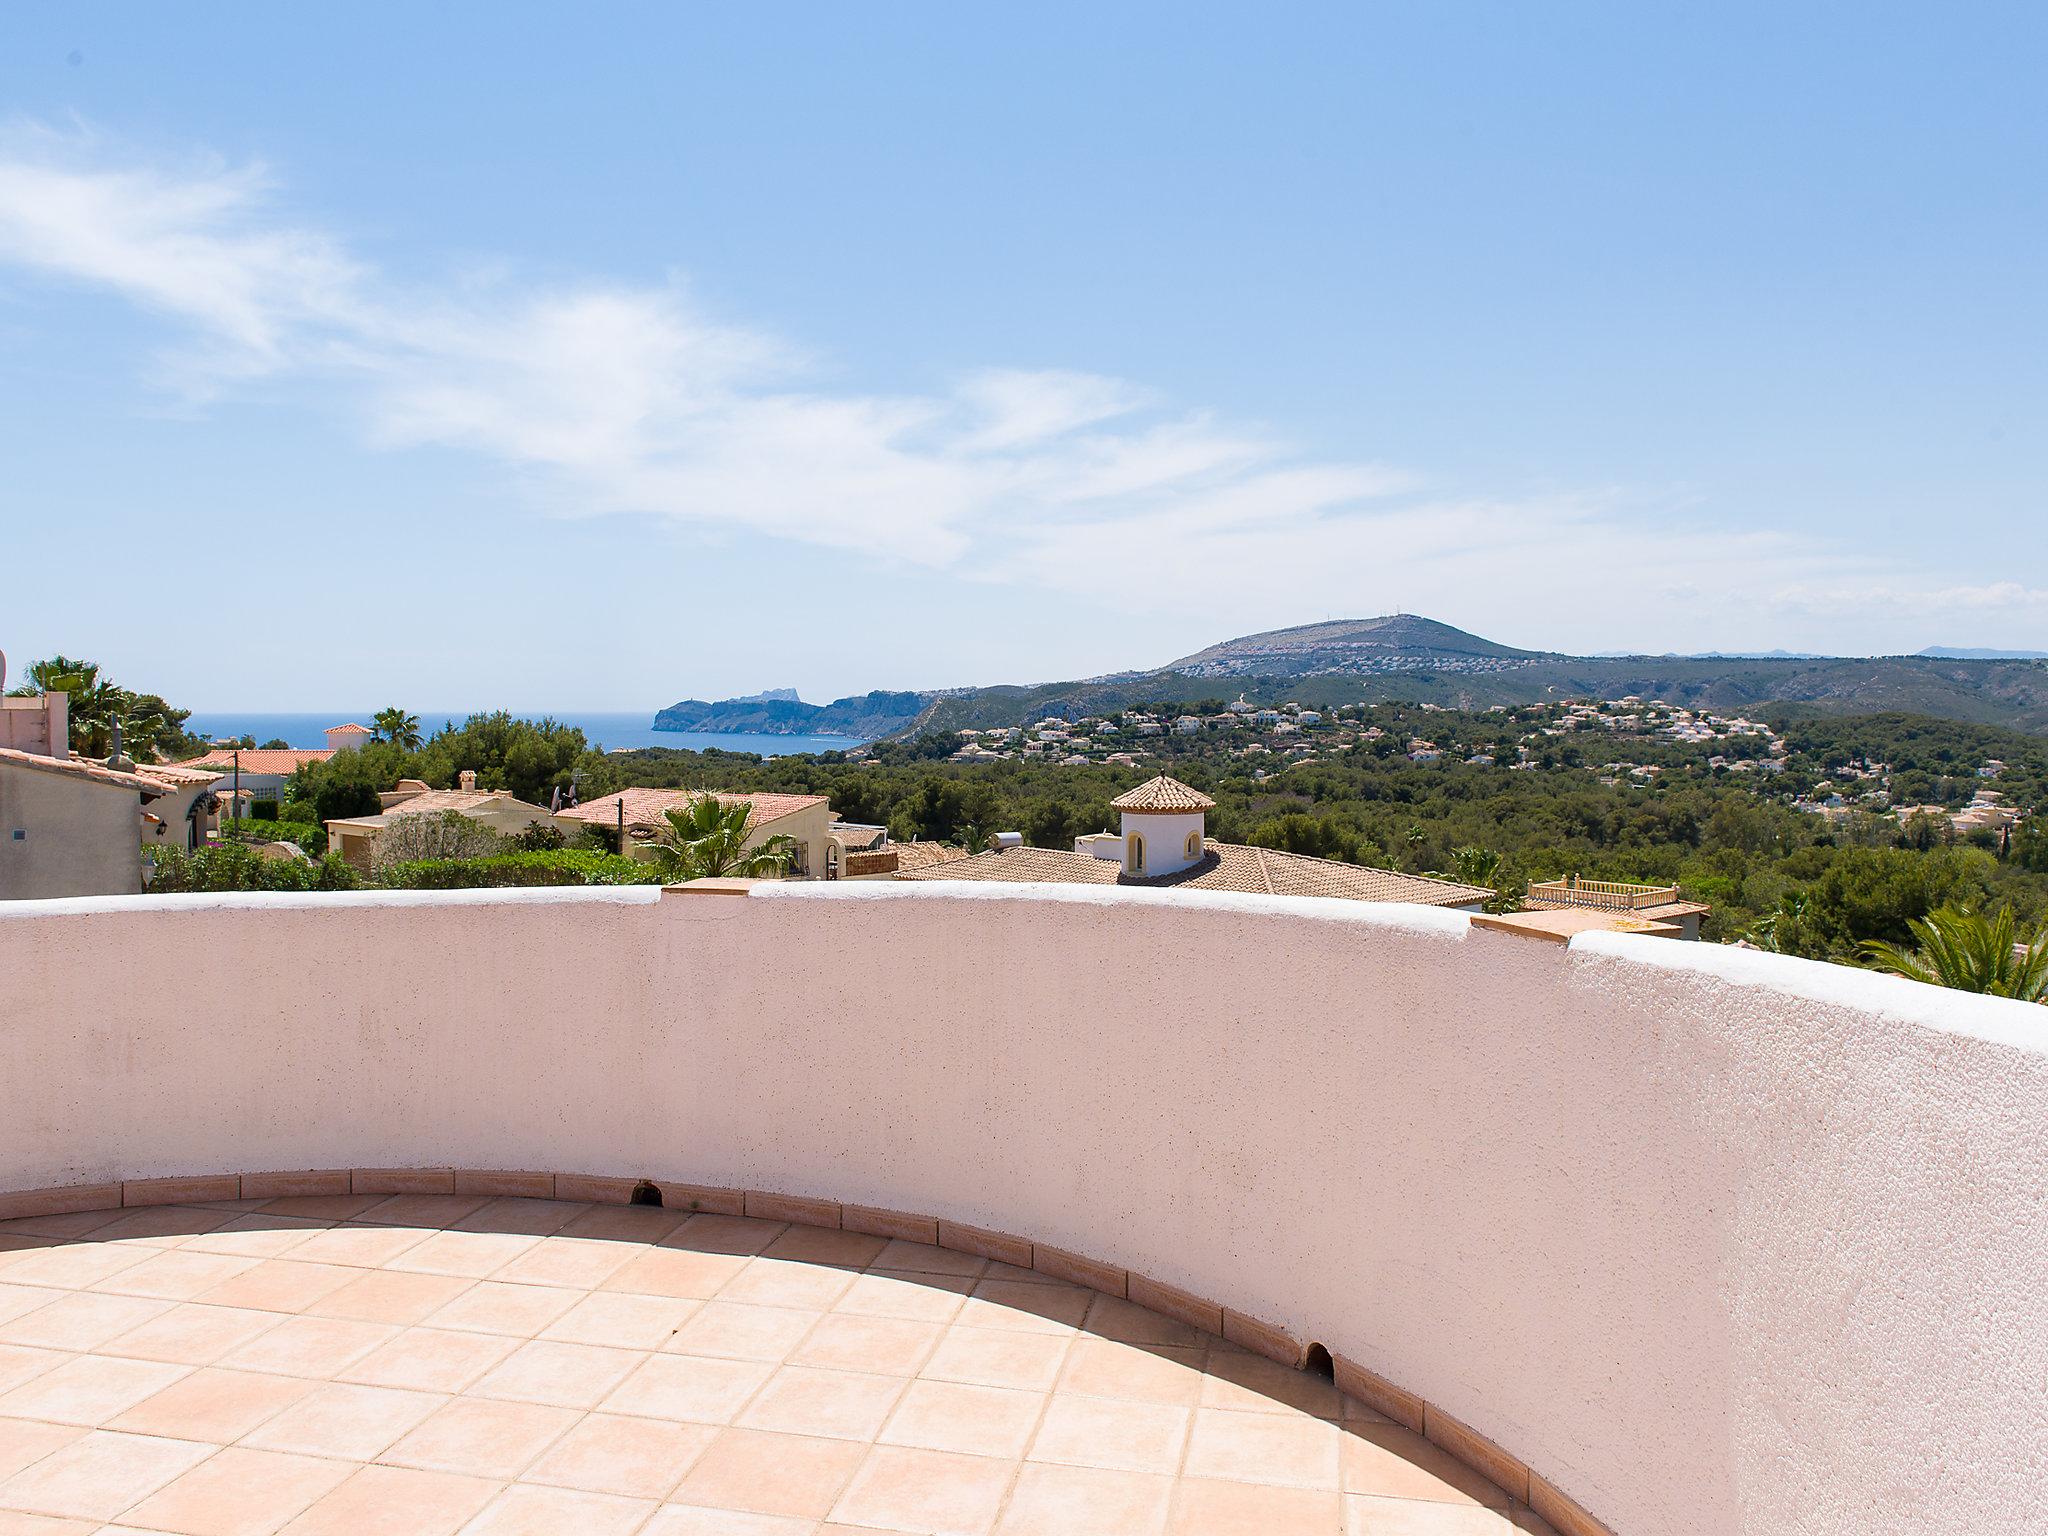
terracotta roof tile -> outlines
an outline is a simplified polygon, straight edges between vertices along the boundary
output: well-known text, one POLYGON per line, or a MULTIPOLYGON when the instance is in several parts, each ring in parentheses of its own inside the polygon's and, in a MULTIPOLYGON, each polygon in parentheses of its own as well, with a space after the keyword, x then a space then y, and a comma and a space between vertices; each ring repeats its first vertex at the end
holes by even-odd
POLYGON ((1172 887, 1383 902, 1408 902, 1439 906, 1475 905, 1494 896, 1490 889, 1249 846, 1210 842, 1202 859, 1188 869, 1157 877, 1126 877, 1119 862, 1060 850, 1023 847, 985 853, 933 867, 898 873, 903 879, 958 879, 1026 883, 1120 884, 1141 887, 1172 887))
MULTIPOLYGON (((306 763, 325 762, 335 754, 329 749, 242 749, 239 754, 241 771, 248 774, 291 774, 306 763)), ((170 766, 185 768, 216 767, 228 770, 234 768, 236 755, 233 749, 215 749, 205 754, 170 766)))
POLYGON ((1177 780, 1162 774, 1110 801, 1113 808, 1142 812, 1188 812, 1213 808, 1216 804, 1210 797, 1177 780))
MULTIPOLYGON (((626 789, 574 807, 566 807, 557 814, 564 819, 605 826, 616 825, 623 802, 625 822, 627 826, 659 827, 667 809, 683 809, 704 795, 704 791, 639 787, 626 789)), ((825 796, 766 793, 749 794, 713 792, 713 797, 725 806, 743 802, 749 806, 749 827, 758 827, 808 809, 830 803, 825 796)))
POLYGON ((78 758, 58 758, 14 748, 0 748, 0 764, 25 767, 156 795, 164 791, 165 786, 159 782, 151 782, 136 774, 109 769, 100 763, 78 758))

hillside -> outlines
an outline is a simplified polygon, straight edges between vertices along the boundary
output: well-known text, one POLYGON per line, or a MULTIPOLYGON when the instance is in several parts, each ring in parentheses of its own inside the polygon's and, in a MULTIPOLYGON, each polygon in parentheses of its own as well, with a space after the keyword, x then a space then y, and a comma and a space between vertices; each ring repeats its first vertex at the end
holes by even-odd
POLYGON ((1020 724, 1051 716, 1072 718, 1167 702, 1191 705, 1243 696, 1258 704, 1430 703, 1473 710, 1573 697, 1643 696, 1696 707, 1754 711, 1773 704, 1821 713, 1908 713, 2048 734, 2048 661, 1927 655, 1856 658, 1793 656, 1576 656, 1511 648, 1424 617, 1396 615, 1298 626, 1224 641, 1157 669, 1081 680, 921 692, 875 692, 816 707, 789 698, 680 702, 657 715, 655 729, 784 734, 843 734, 865 738, 1020 724))

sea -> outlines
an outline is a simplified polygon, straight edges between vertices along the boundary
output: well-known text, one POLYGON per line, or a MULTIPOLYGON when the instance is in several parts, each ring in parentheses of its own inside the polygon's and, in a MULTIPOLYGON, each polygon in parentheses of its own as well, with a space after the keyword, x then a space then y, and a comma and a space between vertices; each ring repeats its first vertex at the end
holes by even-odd
MULTIPOLYGON (((857 737, 660 731, 653 729, 654 712, 585 712, 512 709, 515 718, 549 719, 581 729, 594 749, 613 751, 648 748, 702 751, 710 749, 768 757, 847 750, 861 744, 857 737)), ((277 713, 194 710, 185 729, 208 738, 252 736, 259 744, 280 738, 294 748, 317 749, 325 746, 324 728, 349 721, 369 725, 374 711, 357 709, 314 713, 277 713)), ((445 723, 459 723, 478 710, 435 711, 417 711, 423 735, 431 736, 445 723)))

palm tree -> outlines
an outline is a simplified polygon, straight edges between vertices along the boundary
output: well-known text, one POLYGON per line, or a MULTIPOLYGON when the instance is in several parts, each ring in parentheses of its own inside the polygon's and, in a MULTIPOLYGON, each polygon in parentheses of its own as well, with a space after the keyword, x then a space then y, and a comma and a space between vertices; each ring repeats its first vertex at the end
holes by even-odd
POLYGON ((159 701, 146 699, 109 681, 96 663, 56 655, 31 664, 26 671, 26 682, 15 693, 62 692, 67 695, 67 715, 71 749, 86 757, 105 757, 112 751, 114 730, 118 727, 127 746, 144 751, 166 723, 159 701))
POLYGON ((1758 947, 1773 952, 1784 952, 1787 939, 1796 937, 1798 923, 1809 911, 1809 899, 1803 891, 1791 891, 1782 894, 1775 908, 1756 921, 1746 937, 1758 947))
POLYGON ((378 737, 410 751, 417 751, 423 742, 418 717, 394 706, 379 710, 372 718, 372 725, 378 737))
POLYGON ((749 848, 750 807, 742 800, 726 805, 707 793, 682 808, 664 812, 665 824, 651 845, 664 880, 673 883, 704 878, 776 876, 785 872, 797 853, 797 843, 787 836, 773 836, 749 848))
POLYGON ((2048 933, 2038 933, 2028 940, 2020 940, 2010 908, 1989 918, 1966 907, 1946 906, 1907 925, 1920 943, 1916 950, 1873 940, 1862 945, 1862 952, 1878 969, 1928 984, 2038 1003, 2048 1003, 2048 933))

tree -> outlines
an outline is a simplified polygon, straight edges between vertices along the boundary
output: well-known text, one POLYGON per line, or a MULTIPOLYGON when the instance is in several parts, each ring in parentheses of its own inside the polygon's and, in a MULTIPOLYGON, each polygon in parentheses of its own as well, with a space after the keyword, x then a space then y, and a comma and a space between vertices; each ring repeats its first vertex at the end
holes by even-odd
POLYGON ((418 751, 423 741, 418 717, 394 706, 379 710, 372 718, 372 725, 379 738, 409 751, 418 751))
POLYGON ((775 876, 786 872, 798 849, 793 839, 780 835, 768 838, 755 847, 748 847, 750 808, 744 801, 726 805, 707 793, 683 808, 664 812, 665 823, 651 846, 664 881, 677 882, 706 878, 775 876))
POLYGON ((1874 941, 1863 944, 1861 953, 1879 969, 1932 985, 2038 1003, 2048 1003, 2048 933, 2038 933, 2026 940, 2019 939, 2012 911, 2003 908, 1994 918, 1961 906, 1946 906, 1908 924, 1920 945, 1912 951, 1888 942, 1874 941))
POLYGON ((386 824, 375 844, 374 867, 379 875, 393 865, 428 859, 460 859, 489 857, 505 851, 505 839, 490 827, 449 810, 437 814, 419 813, 396 815, 386 824))
POLYGON ((190 712, 172 709, 161 697, 121 688, 105 677, 99 664, 60 655, 33 662, 25 672, 26 682, 12 691, 18 695, 60 692, 67 694, 69 747, 84 757, 107 757, 112 751, 116 728, 120 732, 123 750, 144 761, 183 755, 200 744, 183 729, 190 712))

